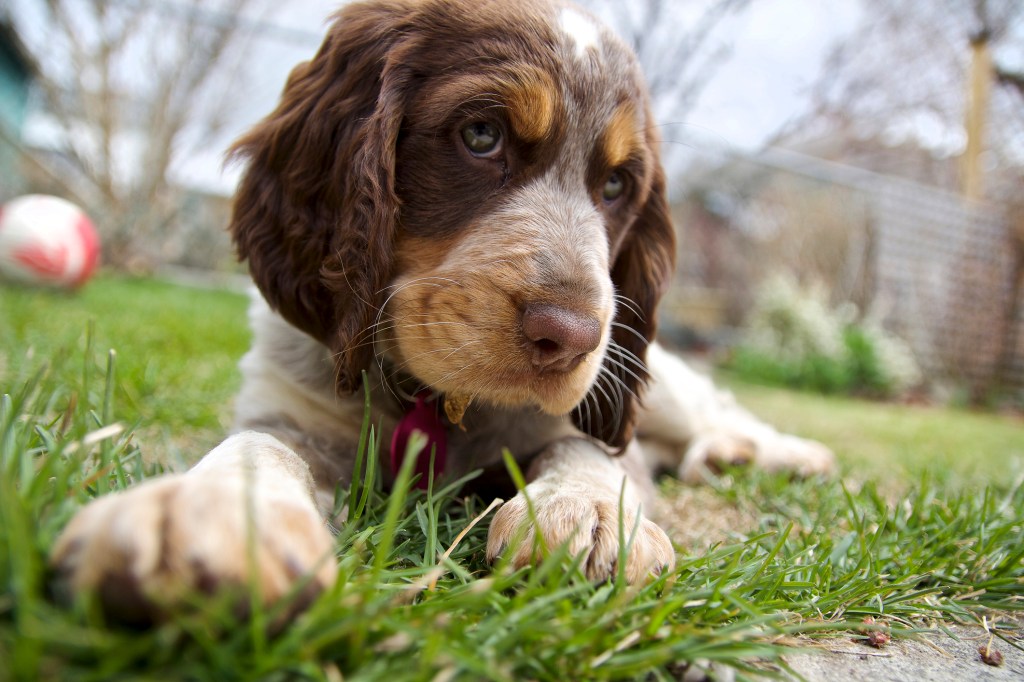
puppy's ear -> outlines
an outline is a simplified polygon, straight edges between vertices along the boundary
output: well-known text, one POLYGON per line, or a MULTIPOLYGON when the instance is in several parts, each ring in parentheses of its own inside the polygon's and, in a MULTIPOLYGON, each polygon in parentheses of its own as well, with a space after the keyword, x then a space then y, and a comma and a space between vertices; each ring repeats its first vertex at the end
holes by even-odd
POLYGON ((577 426, 591 435, 616 448, 624 448, 632 438, 639 408, 639 399, 649 376, 646 367, 646 349, 655 336, 657 304, 670 284, 675 265, 676 244, 667 201, 665 176, 661 166, 657 165, 651 191, 612 266, 611 278, 620 298, 611 339, 602 373, 609 373, 616 378, 610 380, 600 379, 606 390, 594 393, 597 402, 598 418, 578 409, 573 414, 577 426))
POLYGON ((295 326, 327 345, 335 355, 338 391, 354 391, 360 383, 360 372, 372 362, 371 328, 376 318, 381 292, 389 278, 398 204, 394 188, 395 147, 402 118, 406 84, 402 65, 390 54, 406 33, 401 25, 407 13, 401 2, 352 5, 336 15, 325 41, 313 59, 293 69, 276 110, 233 145, 230 156, 245 161, 247 167, 235 198, 230 228, 240 259, 248 259, 253 278, 270 305, 295 326))

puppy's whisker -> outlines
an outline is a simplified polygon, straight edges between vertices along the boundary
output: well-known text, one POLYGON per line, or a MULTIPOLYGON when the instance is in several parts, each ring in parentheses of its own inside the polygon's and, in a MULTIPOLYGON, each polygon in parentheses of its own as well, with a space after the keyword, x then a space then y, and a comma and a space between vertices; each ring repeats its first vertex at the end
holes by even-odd
MULTIPOLYGON (((477 340, 473 340, 455 348, 447 347, 427 350, 405 359, 405 361, 393 367, 392 375, 398 371, 404 370, 410 363, 423 358, 440 353, 448 353, 440 361, 446 360, 467 347, 480 342, 477 340)), ((443 376, 442 381, 446 378, 443 376)))
POLYGON ((604 428, 604 415, 600 408, 600 406, 596 392, 590 391, 588 399, 588 410, 592 409, 593 416, 596 416, 596 420, 595 428, 599 434, 604 428))
POLYGON ((649 343, 648 339, 642 335, 639 331, 628 325, 618 322, 613 321, 611 324, 614 327, 620 328, 627 331, 631 333, 639 339, 645 345, 649 343))
MULTIPOLYGON (((391 339, 386 341, 379 339, 365 342, 351 346, 350 349, 373 345, 376 349, 380 343, 383 348, 383 344, 387 343, 386 350, 390 350, 399 347, 400 343, 398 339, 391 339)), ((427 335, 422 335, 418 336, 404 336, 402 340, 411 341, 427 341, 434 340, 438 337, 427 335)))
MULTIPOLYGON (((622 363, 608 356, 607 361, 625 372, 635 379, 639 384, 644 384, 645 380, 627 367, 622 363)), ((622 380, 618 377, 614 377, 620 381, 622 380)), ((633 391, 629 392, 633 394, 633 391)))
MULTIPOLYGON (((634 366, 638 371, 646 374, 649 371, 646 363, 633 353, 617 344, 610 344, 608 348, 608 353, 614 353, 624 363, 628 362, 634 366)), ((609 361, 616 362, 613 358, 609 357, 609 361)), ((629 371, 628 367, 624 366, 623 368, 629 371)))
POLYGON ((408 329, 424 327, 445 326, 459 326, 472 328, 472 326, 468 323, 456 321, 433 321, 429 322, 408 324, 397 324, 393 328, 408 329))
POLYGON ((625 401, 621 391, 617 384, 613 383, 608 384, 610 390, 613 390, 616 399, 614 404, 613 423, 616 430, 620 429, 624 419, 624 407, 625 401))
MULTIPOLYGON (((335 360, 346 352, 366 347, 373 347, 375 350, 375 354, 379 354, 377 350, 379 344, 386 343, 380 339, 374 338, 359 343, 348 346, 345 351, 343 351, 335 354, 332 356, 335 360)), ((387 346, 387 351, 397 346, 397 344, 393 342, 387 346)))
MULTIPOLYGON (((359 293, 348 278, 348 273, 347 268, 342 268, 341 272, 344 279, 350 290, 360 302, 373 309, 378 311, 378 313, 383 310, 383 306, 379 307, 370 301, 367 300, 362 296, 359 293)), ((337 255, 339 261, 343 261, 340 251, 337 255)))
POLYGON ((412 286, 421 285, 426 285, 438 287, 445 286, 441 283, 461 285, 458 281, 449 278, 438 276, 424 276, 407 281, 400 284, 390 284, 380 289, 377 293, 379 294, 389 290, 394 290, 389 294, 389 298, 401 291, 412 286))
POLYGON ((626 308, 628 309, 642 321, 645 321, 645 317, 638 304, 630 298, 621 294, 615 294, 614 299, 622 304, 626 308))
POLYGON ((374 344, 377 340, 377 334, 381 332, 386 332, 396 328, 397 324, 395 323, 385 325, 381 323, 376 323, 365 329, 353 338, 353 342, 349 345, 348 349, 353 349, 374 344))
POLYGON ((609 406, 613 407, 613 418, 615 427, 619 424, 621 416, 621 409, 618 402, 616 402, 602 386, 602 378, 605 373, 604 368, 602 368, 602 372, 600 372, 597 379, 592 387, 601 393, 609 406))
POLYGON ((613 381, 618 388, 617 392, 620 397, 622 397, 622 390, 628 393, 635 399, 639 399, 639 396, 624 382, 622 378, 616 375, 612 372, 608 371, 605 376, 612 381, 613 381))
MULTIPOLYGON (((397 286, 393 285, 385 287, 377 292, 379 294, 389 289, 393 289, 378 310, 376 318, 370 329, 371 343, 376 343, 376 338, 382 320, 389 304, 396 295, 411 286, 428 286, 441 287, 449 284, 460 285, 457 281, 448 278, 428 276, 414 279, 397 286)), ((383 358, 384 352, 375 353, 376 364, 383 379, 387 374, 383 365, 383 358)), ((396 391, 392 389, 391 393, 400 400, 396 391)), ((394 316, 389 316, 394 320, 394 316)), ((393 378, 393 374, 388 378, 393 378)))
POLYGON ((439 388, 441 384, 443 384, 452 380, 463 372, 471 368, 471 365, 464 365, 463 367, 448 373, 441 377, 436 382, 432 382, 432 386, 439 388))
POLYGON ((629 389, 618 375, 609 367, 606 366, 602 368, 601 379, 606 381, 606 385, 615 396, 617 405, 621 405, 624 401, 623 388, 629 389))
MULTIPOLYGON (((381 333, 392 331, 398 329, 405 329, 417 327, 423 327, 453 325, 469 326, 465 323, 453 321, 434 321, 422 323, 407 324, 396 318, 387 319, 388 324, 384 324, 385 321, 380 321, 375 323, 355 337, 354 341, 360 342, 354 343, 349 348, 357 348, 369 344, 376 343, 379 339, 376 337, 381 333), (368 335, 373 338, 366 340, 368 335)), ((408 338, 430 338, 428 337, 405 337, 408 338)))
POLYGON ((460 346, 456 347, 447 346, 425 350, 408 357, 401 363, 394 368, 401 369, 408 365, 410 362, 421 359, 425 357, 442 353, 448 353, 441 360, 446 359, 455 353, 474 343, 478 343, 478 341, 474 340, 460 346))
POLYGON ((436 282, 446 282, 451 284, 460 285, 455 280, 439 277, 424 277, 411 280, 400 285, 391 285, 382 289, 377 292, 379 294, 390 289, 394 289, 387 297, 378 310, 378 314, 375 321, 375 325, 380 320, 391 300, 399 293, 411 286, 427 286, 442 287, 443 285, 436 282))
POLYGON ((589 389, 583 398, 583 400, 573 409, 579 416, 579 420, 585 432, 592 432, 592 419, 589 402, 590 392, 589 389))
POLYGON ((470 346, 481 342, 478 340, 472 340, 455 349, 441 360, 446 360, 456 353, 470 346))
POLYGON ((608 346, 608 350, 614 352, 620 357, 625 360, 628 360, 642 370, 647 371, 647 365, 645 361, 637 355, 617 342, 611 341, 608 346))
MULTIPOLYGON (((428 322, 411 324, 395 323, 388 325, 380 325, 375 327, 372 333, 374 338, 367 340, 363 340, 359 343, 351 345, 350 348, 356 348, 375 343, 380 339, 376 338, 378 334, 397 330, 416 329, 425 329, 435 327, 457 326, 470 327, 472 326, 466 323, 453 321, 449 322, 445 321, 428 322)), ((420 336, 412 336, 404 335, 402 340, 427 340, 435 337, 426 335, 420 336)), ((366 333, 365 331, 356 340, 365 339, 366 333)))
MULTIPOLYGON (((440 383, 448 380, 459 373, 471 367, 468 363, 459 368, 441 377, 438 381, 440 383)), ((442 359, 444 360, 448 359, 457 352, 462 350, 469 346, 481 342, 478 340, 473 340, 455 349, 442 359)))

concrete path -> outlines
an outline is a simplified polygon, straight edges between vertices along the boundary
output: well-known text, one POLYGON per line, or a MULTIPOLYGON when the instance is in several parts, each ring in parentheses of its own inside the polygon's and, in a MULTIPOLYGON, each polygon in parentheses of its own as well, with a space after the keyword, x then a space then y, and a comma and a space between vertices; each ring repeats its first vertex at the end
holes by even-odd
MULTIPOLYGON (((992 667, 983 661, 978 649, 989 644, 990 637, 981 626, 952 626, 953 638, 941 633, 922 635, 922 640, 892 640, 879 650, 847 638, 820 641, 816 644, 826 650, 821 654, 799 654, 786 657, 787 663, 808 681, 931 682, 1024 682, 1024 652, 997 638, 991 638, 991 648, 1002 655, 1002 665, 992 667)), ((1024 631, 1017 629, 1009 639, 1024 648, 1024 631)))

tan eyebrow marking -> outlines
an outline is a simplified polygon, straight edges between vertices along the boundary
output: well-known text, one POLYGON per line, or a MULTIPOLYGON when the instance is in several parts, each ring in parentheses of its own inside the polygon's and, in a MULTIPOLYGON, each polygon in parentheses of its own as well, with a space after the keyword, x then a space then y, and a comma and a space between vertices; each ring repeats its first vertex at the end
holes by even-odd
POLYGON ((508 107, 509 119, 516 133, 521 139, 531 142, 543 140, 551 134, 558 105, 558 95, 551 78, 545 73, 532 69, 525 69, 516 73, 514 79, 507 83, 504 94, 508 107))
POLYGON ((479 74, 463 74, 439 84, 425 99, 422 106, 415 113, 422 123, 437 127, 460 106, 475 104, 485 111, 489 109, 503 110, 516 136, 528 142, 538 142, 554 134, 560 105, 559 95, 553 79, 542 71, 526 65, 518 64, 493 75, 479 74))
POLYGON ((634 104, 630 100, 620 104, 613 113, 605 129, 601 142, 605 162, 612 168, 618 167, 642 148, 642 140, 638 129, 636 112, 634 104))

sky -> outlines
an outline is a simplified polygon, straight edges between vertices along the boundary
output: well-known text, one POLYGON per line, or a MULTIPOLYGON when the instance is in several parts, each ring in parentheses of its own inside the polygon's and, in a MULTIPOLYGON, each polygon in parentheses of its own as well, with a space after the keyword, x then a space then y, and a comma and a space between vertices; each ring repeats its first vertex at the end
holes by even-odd
POLYGON ((707 87, 698 106, 689 117, 688 124, 701 135, 716 139, 723 145, 749 150, 757 147, 792 118, 804 112, 808 92, 820 74, 822 63, 831 46, 854 28, 861 17, 857 3, 850 0, 826 2, 810 0, 755 0, 747 11, 736 19, 723 39, 733 43, 733 55, 707 87))
MULTIPOLYGON (((860 17, 857 3, 851 0, 824 2, 813 0, 754 0, 744 13, 724 23, 716 39, 731 48, 731 54, 706 89, 697 107, 679 125, 666 127, 664 135, 699 152, 701 147, 755 149, 807 106, 807 92, 819 74, 821 64, 830 46, 853 28, 860 17)), ((247 108, 228 137, 232 139, 273 108, 291 66, 313 55, 319 42, 315 37, 324 33, 328 17, 338 4, 332 0, 293 1, 268 17, 268 22, 297 32, 292 40, 260 40, 259 68, 251 76, 247 108)), ((221 151, 211 148, 189 160, 179 171, 181 175, 229 194, 237 178, 238 168, 221 169, 221 151)))
MULTIPOLYGON (((730 58, 720 67, 695 108, 679 120, 665 122, 663 137, 699 154, 704 147, 754 149, 806 108, 808 90, 817 77, 828 48, 853 28, 859 18, 856 0, 825 2, 814 0, 753 0, 745 12, 724 22, 712 40, 731 49, 730 58)), ((253 43, 252 68, 244 75, 235 114, 221 141, 210 144, 180 160, 173 174, 184 183, 230 195, 240 170, 223 167, 223 151, 233 140, 274 107, 292 65, 311 57, 318 46, 331 12, 339 6, 337 0, 290 0, 259 20, 274 28, 261 33, 253 43)), ((43 122, 37 121, 29 128, 28 135, 43 138, 53 133, 43 122)))

